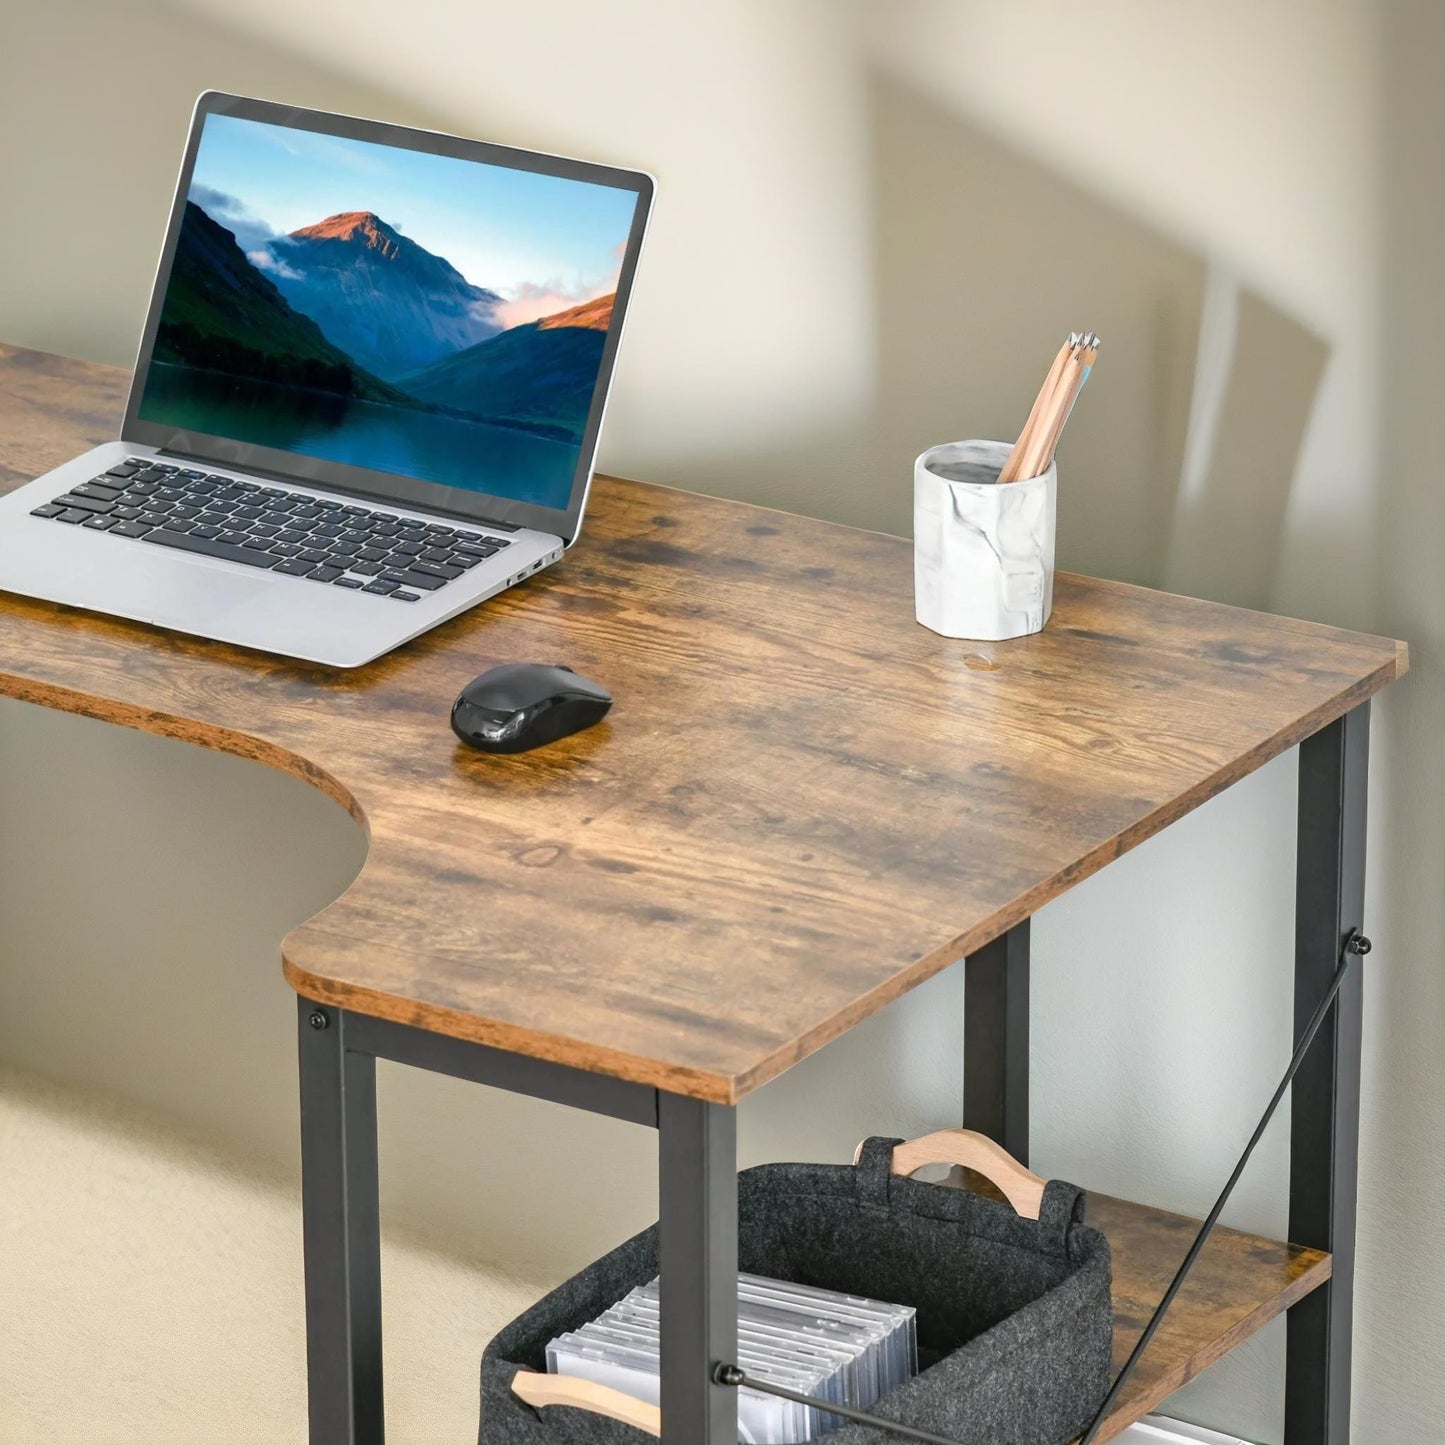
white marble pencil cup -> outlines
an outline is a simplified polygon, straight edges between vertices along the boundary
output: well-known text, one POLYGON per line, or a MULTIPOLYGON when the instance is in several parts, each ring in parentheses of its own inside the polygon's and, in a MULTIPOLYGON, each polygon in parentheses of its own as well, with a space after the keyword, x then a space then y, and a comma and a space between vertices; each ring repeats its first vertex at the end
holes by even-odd
POLYGON ((917 622, 946 637, 987 641, 1005 640, 1041 631, 1051 613, 1056 529, 1056 466, 1031 479, 1002 484, 996 480, 1012 448, 1008 443, 972 439, 933 447, 919 456, 915 464, 915 588, 917 622))

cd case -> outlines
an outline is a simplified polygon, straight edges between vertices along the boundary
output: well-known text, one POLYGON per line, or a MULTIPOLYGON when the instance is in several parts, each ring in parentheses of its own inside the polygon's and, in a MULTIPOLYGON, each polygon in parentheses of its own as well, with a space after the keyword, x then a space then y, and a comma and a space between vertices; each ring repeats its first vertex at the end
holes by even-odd
MULTIPOLYGON (((740 1273, 738 1286, 739 1364, 755 1380, 863 1411, 918 1373, 915 1308, 740 1273)), ((554 1338, 545 1350, 548 1372, 594 1381, 655 1405, 660 1401, 660 1304, 658 1280, 637 1287, 592 1322, 554 1338)), ((739 1391, 739 1440, 750 1445, 800 1445, 845 1424, 837 1414, 745 1388, 739 1391)))

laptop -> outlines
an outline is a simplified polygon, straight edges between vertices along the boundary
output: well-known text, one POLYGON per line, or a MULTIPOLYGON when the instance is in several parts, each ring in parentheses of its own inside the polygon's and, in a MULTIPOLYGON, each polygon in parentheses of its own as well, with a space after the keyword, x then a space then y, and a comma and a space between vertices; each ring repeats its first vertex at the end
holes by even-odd
POLYGON ((210 92, 196 106, 120 435, 0 499, 0 589, 342 669, 362 665, 558 561, 580 530, 606 398, 654 186, 644 173, 210 92))

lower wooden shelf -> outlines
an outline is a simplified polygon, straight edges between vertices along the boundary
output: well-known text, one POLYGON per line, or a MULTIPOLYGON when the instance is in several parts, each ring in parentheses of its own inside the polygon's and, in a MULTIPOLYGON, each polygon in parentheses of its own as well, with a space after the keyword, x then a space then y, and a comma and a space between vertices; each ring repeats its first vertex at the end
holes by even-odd
MULTIPOLYGON (((1323 1252, 1278 1242, 1221 1226, 1216 1228, 1097 1439, 1108 1440, 1160 1405, 1168 1396, 1330 1278, 1332 1257, 1323 1252)), ((1088 1221, 1108 1236, 1113 1253, 1114 1367, 1121 1367, 1168 1286, 1199 1228, 1199 1221, 1103 1195, 1089 1195, 1088 1221)))
MULTIPOLYGON (((1216 1228, 1122 1395, 1096 1438, 1108 1441, 1157 1407, 1173 1393, 1331 1277, 1331 1258, 1327 1253, 1275 1241, 1221 1226, 1216 1228)), ((1113 1256, 1114 1370, 1123 1366, 1199 1229, 1199 1221, 1100 1194, 1088 1195, 1088 1222, 1109 1237, 1113 1256)), ((995 1192, 983 1181, 971 1175, 967 1184, 986 1193, 995 1192)))

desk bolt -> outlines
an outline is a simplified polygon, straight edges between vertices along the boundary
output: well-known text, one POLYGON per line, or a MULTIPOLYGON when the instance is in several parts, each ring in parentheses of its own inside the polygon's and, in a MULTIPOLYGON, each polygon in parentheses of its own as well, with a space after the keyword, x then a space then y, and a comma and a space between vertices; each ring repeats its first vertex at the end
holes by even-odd
POLYGON ((327 1028, 329 1024, 328 1014, 317 1008, 309 1014, 309 1023, 312 1028, 319 1031, 327 1028))
POLYGON ((1356 933, 1348 942, 1347 947, 1349 952, 1358 956, 1363 956, 1370 953, 1373 945, 1368 937, 1356 933))

